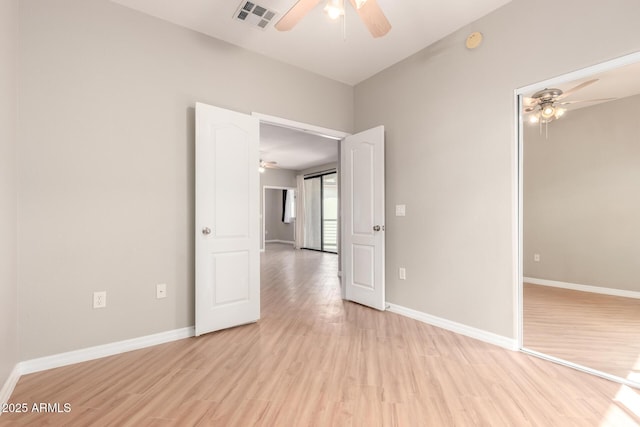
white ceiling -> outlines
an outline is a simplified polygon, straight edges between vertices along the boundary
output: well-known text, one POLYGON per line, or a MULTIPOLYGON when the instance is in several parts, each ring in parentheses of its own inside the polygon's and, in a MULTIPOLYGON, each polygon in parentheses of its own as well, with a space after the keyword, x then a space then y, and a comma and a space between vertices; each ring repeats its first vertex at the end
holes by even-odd
POLYGON ((277 162, 277 166, 282 169, 288 169, 297 171, 337 161, 338 157, 338 142, 335 140, 296 130, 262 123, 260 127, 260 158, 266 162, 273 161, 277 162))
MULTIPOLYGON (((267 56, 351 85, 358 83, 500 7, 511 0, 376 0, 393 26, 391 31, 383 38, 373 39, 351 6, 347 4, 346 27, 346 40, 343 39, 342 24, 338 21, 331 21, 323 11, 324 0, 313 10, 290 32, 279 32, 271 25, 264 31, 233 19, 241 0, 111 0, 116 3, 211 36, 267 56)), ((297 0, 252 0, 257 4, 277 11, 281 14, 273 19, 275 23, 297 0)))

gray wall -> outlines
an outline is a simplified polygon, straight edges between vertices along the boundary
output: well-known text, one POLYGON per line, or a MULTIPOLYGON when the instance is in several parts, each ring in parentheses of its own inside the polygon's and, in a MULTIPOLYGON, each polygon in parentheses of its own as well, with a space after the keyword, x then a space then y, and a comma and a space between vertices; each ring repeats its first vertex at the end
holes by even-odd
POLYGON ((282 194, 283 190, 270 189, 265 192, 265 220, 266 240, 278 240, 290 242, 294 242, 295 222, 287 223, 282 222, 282 194))
POLYGON ((541 135, 537 125, 524 127, 524 276, 580 284, 636 291, 640 291, 638 276, 640 265, 640 132, 640 95, 568 112, 562 119, 548 125, 548 139, 541 135), (534 262, 534 253, 540 254, 540 262, 534 262))
POLYGON ((353 121, 353 88, 261 56, 103 0, 21 0, 19 21, 21 60, 19 123, 20 143, 18 153, 20 353, 23 360, 194 325, 194 315, 194 223, 194 164, 193 105, 198 101, 246 113, 254 111, 350 132, 353 121), (107 290, 107 309, 92 310, 92 292, 107 290), (168 284, 168 299, 155 300, 155 284, 168 284))
POLYGON ((386 131, 386 210, 387 298, 390 302, 508 337, 515 337, 514 307, 516 246, 512 238, 517 226, 512 210, 516 203, 515 168, 514 89, 635 51, 640 50, 640 3, 635 0, 614 0, 606 3, 593 0, 539 1, 515 0, 509 4, 356 86, 355 91, 355 122, 357 132, 384 123, 386 131), (465 39, 473 30, 484 33, 484 42, 477 50, 469 51, 464 46, 465 39), (407 204, 407 217, 394 217, 394 204, 407 204), (397 268, 406 267, 408 280, 397 280, 397 268))
MULTIPOLYGON (((384 124, 387 131, 387 293, 388 301, 506 336, 514 336, 514 220, 514 89, 640 49, 640 3, 634 0, 539 2, 517 0, 364 82, 354 89, 102 0, 20 0, 20 84, 18 169, 20 326, 21 360, 193 325, 193 103, 200 101, 243 112, 255 111, 350 132, 384 124), (465 36, 475 30, 485 33, 485 43, 474 52, 464 49, 465 36), (91 310, 92 291, 108 290, 108 309, 91 310), (154 288, 157 282, 168 283, 169 298, 155 301, 154 288), (406 203, 408 217, 394 218, 394 204, 406 203), (397 266, 407 267, 408 280, 400 282, 396 277, 397 266), (535 31, 543 24, 558 31, 535 31)), ((1 290, 15 296, 10 263, 1 290)), ((9 183, 8 194, 0 196, 11 207, 14 190, 9 183)), ((2 213, 0 224, 12 224, 11 214, 2 213)), ((0 118, 11 104, 2 97, 0 118)), ((15 246, 9 241, 1 246, 10 255, 15 246)), ((0 49, 3 65, 7 50, 0 49)), ((13 317, 11 309, 0 316, 13 317)))
POLYGON ((262 173, 260 177, 260 181, 261 187, 267 186, 290 187, 295 188, 297 184, 296 179, 297 171, 282 169, 271 169, 267 168, 264 173, 262 173))
MULTIPOLYGON (((264 214, 262 210, 263 206, 262 198, 263 196, 263 188, 266 186, 287 187, 296 188, 297 185, 296 180, 297 171, 282 169, 271 169, 267 168, 264 173, 261 174, 260 179, 260 183, 261 187, 260 192, 260 219, 262 220, 264 214)), ((264 249, 264 235, 261 235, 261 248, 264 249)), ((262 230, 262 223, 260 227, 262 230)))
POLYGON ((16 168, 16 113, 17 107, 16 44, 17 0, 0 0, 0 208, 0 389, 19 360, 18 356, 17 271, 16 264, 17 248, 17 217, 16 168))

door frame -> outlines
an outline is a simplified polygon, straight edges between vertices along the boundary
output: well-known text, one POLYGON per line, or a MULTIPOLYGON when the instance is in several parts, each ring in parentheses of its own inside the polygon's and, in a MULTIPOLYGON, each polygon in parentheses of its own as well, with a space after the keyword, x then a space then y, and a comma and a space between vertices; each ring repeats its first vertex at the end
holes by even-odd
MULTIPOLYGON (((266 241, 265 230, 266 226, 265 217, 265 210, 266 190, 293 190, 297 193, 297 188, 293 187, 277 186, 264 185, 262 188, 262 216, 261 220, 262 226, 262 231, 261 252, 264 252, 266 247, 266 241)), ((294 226, 294 241, 295 243, 296 231, 294 226)), ((296 198, 298 196, 296 193, 296 198)))
POLYGON ((524 221, 523 214, 524 198, 523 183, 524 147, 523 126, 524 122, 521 105, 521 99, 525 94, 547 87, 552 87, 584 78, 616 68, 640 62, 640 51, 619 57, 618 57, 548 79, 527 85, 514 90, 514 143, 512 147, 512 186, 514 203, 512 207, 512 229, 514 301, 514 332, 517 348, 521 352, 535 356, 619 383, 637 387, 637 383, 562 359, 529 349, 524 346, 524 309, 523 286, 524 277, 523 264, 524 251, 523 246, 523 233, 524 221))
MULTIPOLYGON (((338 171, 342 169, 342 160, 340 154, 340 141, 352 134, 341 130, 332 129, 292 120, 276 116, 269 115, 257 112, 252 112, 251 116, 258 118, 261 123, 269 124, 309 133, 338 141, 338 171)), ((338 275, 340 280, 341 294, 342 299, 346 299, 346 292, 343 283, 342 264, 343 266, 341 250, 338 247, 339 257, 339 268, 338 275)), ((340 203, 341 193, 339 182, 338 189, 339 207, 338 218, 338 223, 341 224, 343 212, 342 203, 340 203)))

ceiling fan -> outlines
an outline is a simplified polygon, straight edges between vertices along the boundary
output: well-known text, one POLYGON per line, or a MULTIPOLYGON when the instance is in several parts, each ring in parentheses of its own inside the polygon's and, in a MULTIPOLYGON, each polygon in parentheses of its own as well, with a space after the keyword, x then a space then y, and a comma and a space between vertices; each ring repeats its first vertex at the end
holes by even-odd
POLYGON ((259 165, 259 172, 262 173, 268 168, 271 169, 279 169, 278 165, 277 167, 277 162, 273 161, 265 161, 261 159, 260 158, 259 165))
POLYGON ((527 97, 523 98, 523 110, 525 114, 531 114, 529 121, 532 123, 537 123, 546 124, 561 117, 566 111, 565 105, 588 102, 602 102, 617 99, 615 98, 608 98, 584 100, 568 101, 561 102, 566 98, 576 92, 598 81, 600 79, 593 79, 582 83, 566 91, 555 88, 546 88, 535 93, 529 98, 527 97))
MULTIPOLYGON (((348 0, 374 38, 385 36, 390 31, 391 25, 376 0, 348 0)), ((276 23, 275 28, 280 31, 289 31, 307 14, 323 0, 298 0, 288 12, 276 23)), ((326 0, 325 12, 333 19, 343 16, 345 12, 344 4, 347 0, 326 0)))

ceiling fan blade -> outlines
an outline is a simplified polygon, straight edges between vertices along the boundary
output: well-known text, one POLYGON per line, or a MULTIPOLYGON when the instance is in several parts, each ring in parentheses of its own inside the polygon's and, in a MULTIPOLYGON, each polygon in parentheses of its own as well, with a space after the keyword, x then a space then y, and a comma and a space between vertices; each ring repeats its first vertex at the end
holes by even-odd
POLYGON ((565 98, 569 96, 575 92, 584 88, 598 81, 600 79, 593 79, 588 81, 587 81, 580 84, 568 90, 563 92, 560 96, 557 97, 557 101, 558 100, 565 98))
POLYGON ((537 106, 535 105, 539 104, 539 99, 526 97, 524 97, 523 96, 522 101, 523 106, 527 108, 537 106))
POLYGON ((388 33, 392 27, 376 0, 368 0, 359 8, 358 8, 355 0, 350 0, 353 7, 357 12, 359 16, 374 38, 382 37, 388 33))
POLYGON ((559 105, 566 105, 579 103, 592 102, 605 102, 615 100, 619 98, 601 98, 599 99, 579 100, 571 101, 567 101, 559 103, 559 105))
POLYGON ((306 15, 315 7, 319 4, 321 0, 298 0, 288 12, 275 24, 275 28, 280 31, 289 31, 306 15))
POLYGON ((265 161, 261 159, 260 160, 260 167, 267 168, 278 169, 281 167, 277 166, 277 161, 265 161))

